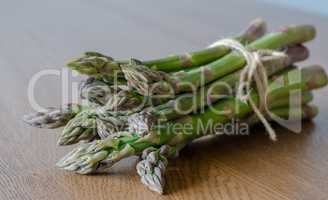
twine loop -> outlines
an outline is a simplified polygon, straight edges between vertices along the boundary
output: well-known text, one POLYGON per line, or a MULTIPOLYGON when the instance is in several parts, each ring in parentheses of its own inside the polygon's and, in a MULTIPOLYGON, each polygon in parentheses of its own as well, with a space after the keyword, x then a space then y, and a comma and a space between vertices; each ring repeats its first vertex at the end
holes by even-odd
POLYGON ((267 75, 266 70, 261 60, 261 56, 259 51, 253 51, 248 49, 238 41, 231 39, 225 39, 215 42, 208 47, 214 47, 220 45, 226 46, 239 52, 242 54, 246 61, 246 65, 243 69, 240 75, 239 83, 236 95, 236 97, 244 102, 249 102, 250 105, 255 114, 260 120, 266 129, 270 137, 274 141, 276 141, 276 134, 272 127, 265 117, 268 112, 267 109, 267 97, 268 79, 267 75), (253 79, 255 82, 259 97, 259 106, 257 106, 250 96, 251 86, 253 79))

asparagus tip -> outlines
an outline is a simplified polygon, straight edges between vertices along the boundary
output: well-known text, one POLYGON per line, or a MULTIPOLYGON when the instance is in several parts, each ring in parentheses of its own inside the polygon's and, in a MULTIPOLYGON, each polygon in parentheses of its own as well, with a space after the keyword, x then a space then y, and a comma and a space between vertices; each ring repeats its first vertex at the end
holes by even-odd
POLYGON ((98 148, 97 141, 94 141, 94 142, 82 144, 80 146, 73 150, 57 162, 56 165, 57 167, 70 171, 74 171, 81 174, 88 174, 96 171, 100 161, 104 160, 108 155, 108 152, 103 150, 100 148, 98 148))
POLYGON ((141 93, 142 94, 146 94, 149 92, 150 86, 153 83, 162 81, 167 79, 168 75, 165 72, 157 71, 150 69, 146 66, 135 63, 131 63, 127 65, 122 65, 121 68, 123 72, 125 77, 128 81, 128 85, 137 90, 137 92, 141 93))
POLYGON ((164 177, 166 169, 168 163, 167 159, 165 155, 168 152, 163 152, 163 153, 160 151, 170 148, 165 145, 159 149, 155 149, 151 147, 147 149, 144 150, 142 154, 142 160, 137 164, 136 168, 139 175, 141 179, 141 182, 151 190, 156 192, 163 195, 165 183, 165 177, 164 177))
POLYGON ((67 67, 71 68, 70 69, 78 71, 79 73, 88 75, 93 76, 97 76, 105 74, 110 74, 115 70, 119 68, 117 63, 111 57, 101 54, 97 52, 85 52, 83 56, 79 58, 75 59, 72 60, 67 63, 67 67))
POLYGON ((76 104, 68 104, 60 108, 50 107, 49 107, 42 111, 40 111, 24 115, 22 118, 23 121, 28 124, 34 127, 41 128, 45 128, 52 129, 60 127, 66 124, 69 120, 75 116, 75 113, 79 112, 80 108, 80 106, 76 104))

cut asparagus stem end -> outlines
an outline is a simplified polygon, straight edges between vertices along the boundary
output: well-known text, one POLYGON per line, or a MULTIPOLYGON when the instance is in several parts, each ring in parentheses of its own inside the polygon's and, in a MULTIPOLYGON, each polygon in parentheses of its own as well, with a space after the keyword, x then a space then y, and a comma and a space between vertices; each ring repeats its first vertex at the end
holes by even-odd
MULTIPOLYGON (((267 31, 267 26, 266 22, 262 19, 260 18, 256 18, 258 19, 255 19, 251 22, 250 23, 249 27, 246 29, 242 35, 244 35, 247 37, 244 37, 249 39, 249 41, 253 41, 263 36, 267 31)), ((241 39, 240 43, 243 43, 246 42, 241 39)))

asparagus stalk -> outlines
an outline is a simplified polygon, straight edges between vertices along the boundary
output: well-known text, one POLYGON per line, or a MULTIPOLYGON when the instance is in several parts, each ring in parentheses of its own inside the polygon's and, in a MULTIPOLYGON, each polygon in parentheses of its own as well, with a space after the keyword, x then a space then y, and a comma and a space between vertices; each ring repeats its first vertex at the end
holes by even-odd
MULTIPOLYGON (((289 108, 288 106, 286 107, 279 107, 271 110, 271 111, 274 115, 285 119, 289 119, 293 121, 302 119, 303 120, 310 120, 317 116, 319 112, 319 111, 317 107, 312 105, 303 105, 301 109, 289 108)), ((252 118, 252 120, 248 121, 249 125, 253 125, 259 123, 259 119, 257 118, 252 118)))
MULTIPOLYGON (((97 134, 96 128, 102 133, 102 136, 106 136, 111 135, 122 128, 126 128, 123 124, 130 125, 130 131, 134 131, 143 134, 143 132, 148 131, 155 121, 162 121, 163 118, 170 120, 178 117, 182 114, 189 114, 184 111, 189 110, 189 106, 195 105, 195 111, 208 103, 207 99, 201 94, 209 94, 209 96, 214 96, 210 99, 213 103, 216 95, 227 94, 227 85, 234 88, 234 84, 239 82, 240 71, 226 77, 216 82, 205 88, 204 92, 197 94, 195 103, 193 96, 188 96, 185 98, 179 98, 175 101, 161 105, 153 109, 152 106, 148 107, 155 111, 150 113, 149 109, 143 112, 128 117, 122 116, 119 118, 112 116, 114 105, 116 106, 116 110, 122 111, 122 108, 128 109, 132 114, 145 106, 153 103, 149 103, 147 97, 144 97, 132 91, 123 91, 118 94, 112 97, 113 101, 109 101, 107 105, 101 108, 96 112, 91 112, 87 111, 72 120, 64 129, 62 134, 59 139, 58 144, 61 145, 65 145, 75 143, 81 139, 79 135, 84 134, 83 140, 90 140, 94 139, 97 134), (85 134, 85 130, 89 127, 83 126, 85 121, 93 120, 93 125, 94 130, 86 133, 92 133, 88 139, 85 134), (101 122, 103 120, 97 120, 97 114, 100 109, 103 109, 106 116, 106 123, 102 123, 101 122), (183 107, 179 108, 185 112, 180 112, 176 109, 176 105, 180 105, 180 102, 183 107), (224 82, 226 85, 219 84, 224 82), (99 127, 97 122, 101 123, 99 127), (119 96, 122 92, 123 96, 119 96), (113 123, 109 121, 113 119, 113 123), (110 127, 106 128, 106 124, 110 127), (123 121, 119 122, 118 119, 123 121), (118 127, 112 127, 116 125, 118 127)), ((306 59, 308 56, 308 50, 303 46, 297 46, 295 47, 289 47, 285 54, 271 55, 271 51, 267 56, 263 51, 263 62, 267 69, 269 76, 295 62, 306 59)), ((158 102, 167 100, 159 98, 158 102)))
MULTIPOLYGON (((140 95, 138 95, 134 92, 129 91, 125 86, 119 86, 115 89, 111 86, 106 85, 106 83, 102 81, 97 80, 92 77, 89 78, 80 85, 80 94, 82 99, 88 99, 87 105, 83 104, 74 104, 70 103, 58 108, 54 107, 49 107, 43 111, 39 111, 30 113, 23 116, 22 120, 26 123, 32 126, 40 128, 44 128, 53 129, 61 127, 67 125, 69 121, 78 115, 77 119, 80 119, 81 115, 86 116, 86 113, 96 113, 91 110, 96 109, 103 104, 107 104, 106 109, 108 110, 119 111, 118 114, 128 114, 133 111, 130 109, 138 109, 138 106, 142 107, 143 100, 140 100, 140 95), (113 90, 119 90, 117 93, 113 90), (136 94, 134 97, 133 94, 136 94), (80 115, 80 113, 84 113, 80 115)), ((81 131, 80 134, 85 134, 85 129, 77 128, 81 131)), ((86 131, 89 133, 94 133, 94 131, 86 131)), ((112 112, 114 117, 116 115, 112 112)), ((83 123, 85 125, 89 123, 83 123)), ((73 124, 77 125, 76 123, 73 124)))
MULTIPOLYGON (((142 183, 151 190, 163 194, 165 183, 165 177, 164 177, 168 163, 168 157, 177 157, 180 151, 187 144, 183 143, 176 146, 163 145, 159 148, 150 147, 144 150, 141 155, 141 159, 136 166, 137 171, 139 176, 142 183)), ((318 109, 314 106, 310 106, 306 105, 314 98, 311 92, 303 92, 301 101, 302 105, 302 110, 288 107, 289 104, 293 105, 295 102, 290 102, 290 98, 285 98, 279 99, 271 104, 271 108, 273 108, 269 110, 276 116, 287 119, 292 120, 309 120, 315 117, 318 113, 318 109), (291 119, 291 116, 295 118, 291 119)), ((250 126, 255 124, 259 122, 259 120, 256 116, 255 118, 252 117, 245 120, 250 126)), ((224 132, 221 134, 225 134, 224 132)))
MULTIPOLYGON (((158 97, 154 96, 153 97, 143 96, 132 90, 122 92, 124 95, 119 94, 110 99, 106 105, 109 110, 114 110, 115 107, 119 111, 126 110, 130 110, 134 107, 141 108, 148 106, 152 106, 162 104, 166 102, 170 98, 163 96, 158 97), (123 102, 118 104, 117 102, 123 102)), ((261 54, 263 54, 261 59, 264 64, 268 69, 269 73, 273 73, 281 68, 285 67, 293 63, 304 60, 308 57, 308 50, 303 46, 296 46, 294 47, 290 47, 285 51, 286 55, 282 54, 272 55, 273 53, 270 51, 262 51, 261 54)), ((233 79, 231 76, 227 77, 229 81, 235 83, 237 75, 239 78, 240 71, 239 74, 235 74, 235 76, 233 79)), ((228 89, 221 85, 221 90, 228 89)), ((226 80, 221 80, 220 79, 221 83, 226 80)), ((181 75, 183 72, 178 73, 181 75)))
MULTIPOLYGON (((172 72, 190 68, 203 65, 218 59, 230 52, 230 49, 224 46, 220 45, 219 46, 215 46, 198 51, 193 52, 182 55, 173 55, 166 58, 146 61, 142 62, 142 64, 155 70, 168 72, 172 72)), ((261 19, 256 19, 251 22, 249 26, 241 35, 234 38, 236 40, 242 43, 242 44, 246 44, 251 42, 263 36, 266 32, 266 23, 261 19)))
MULTIPOLYGON (((110 77, 105 76, 97 78, 91 77, 81 82, 79 87, 81 99, 88 99, 88 106, 70 103, 58 108, 54 107, 49 107, 42 111, 39 111, 27 114, 23 116, 22 120, 26 123, 32 126, 40 128, 47 128, 51 129, 58 128, 67 124, 69 120, 73 118, 79 113, 85 110, 91 109, 93 107, 101 105, 106 103, 110 101, 109 97, 111 94, 115 94, 113 84, 121 84, 123 83, 117 80, 114 80, 110 77)), ((120 90, 127 90, 122 85, 118 85, 116 88, 120 90)))
MULTIPOLYGON (((142 152, 141 159, 136 166, 137 172, 140 177, 141 182, 147 187, 151 190, 161 194, 163 194, 165 185, 165 174, 168 163, 168 157, 175 157, 179 152, 186 144, 181 144, 178 148, 167 145, 164 145, 159 148, 150 147, 146 149, 142 152)), ((314 118, 318 113, 317 107, 313 106, 303 105, 301 110, 295 109, 291 109, 288 107, 283 107, 272 109, 271 112, 278 116, 282 118, 290 119, 290 115, 291 116, 295 117, 294 120, 300 120, 298 119, 306 120, 310 120, 314 118)), ((253 125, 259 122, 258 118, 253 118, 253 121, 248 121, 249 125, 253 125)), ((285 101, 286 105, 288 105, 288 101, 285 101)), ((305 104, 308 99, 305 98, 305 104)))
MULTIPOLYGON (((219 114, 212 109, 209 109, 203 113, 191 116, 185 116, 174 121, 166 126, 152 131, 148 134, 144 136, 132 133, 115 138, 109 138, 92 142, 81 146, 74 150, 57 163, 57 167, 83 174, 98 172, 107 172, 113 164, 119 161, 123 158, 141 153, 145 149, 151 147, 158 147, 165 144, 170 145, 175 145, 182 144, 205 135, 206 134, 213 134, 214 130, 210 129, 205 133, 199 132, 198 126, 199 122, 206 124, 213 120, 214 123, 226 123, 233 118, 244 118, 252 112, 252 108, 246 103, 234 98, 230 98, 226 100, 220 101, 214 105, 214 109, 222 112, 219 114), (177 133, 172 131, 177 123, 184 125, 189 124, 192 129, 183 129, 177 133)), ((280 77, 283 81, 278 81, 274 82, 269 85, 268 102, 269 108, 271 103, 295 90, 308 91, 325 86, 328 81, 324 70, 318 66, 312 66, 299 70, 294 70, 280 77)), ((258 95, 254 89, 250 94, 254 102, 258 103, 258 95)))
MULTIPOLYGON (((205 64, 217 59, 225 55, 230 52, 230 49, 222 45, 209 48, 203 49, 199 51, 192 52, 180 55, 175 55, 169 56, 165 58, 153 60, 146 61, 140 62, 144 65, 152 69, 157 70, 168 72, 177 71, 182 70, 186 68, 193 67, 205 64)), ((108 56, 95 52, 86 52, 84 56, 80 58, 74 60, 68 63, 68 67, 79 72, 79 73, 97 77, 105 75, 113 77, 114 73, 118 71, 119 78, 123 78, 122 77, 120 66, 127 63, 126 61, 116 61, 112 58, 108 56)), ((266 24, 262 19, 257 19, 252 22, 243 34, 234 38, 244 44, 251 42, 260 37, 264 35, 266 31, 266 24)))
MULTIPOLYGON (((170 102, 171 106, 173 104, 181 110, 190 110, 191 107, 194 107, 194 111, 201 108, 200 107, 208 105, 203 101, 212 101, 208 103, 212 103, 217 100, 215 97, 226 92, 227 88, 226 86, 234 87, 234 86, 239 80, 241 70, 240 70, 232 75, 228 75, 219 80, 212 83, 205 88, 205 94, 209 94, 206 99, 199 100, 195 99, 196 103, 190 100, 191 96, 184 98, 177 101, 181 103, 174 103, 170 102), (223 86, 222 83, 227 83, 223 86)), ((272 55, 272 52, 268 51, 260 51, 260 54, 263 54, 261 59, 264 65, 267 69, 269 75, 273 74, 278 71, 282 68, 290 65, 293 63, 305 60, 308 57, 309 53, 307 48, 301 45, 289 47, 283 52, 287 55, 277 54, 279 55, 272 55)), ((164 104, 170 97, 161 96, 159 97, 149 97, 140 95, 136 92, 132 90, 128 91, 125 91, 126 95, 120 96, 116 98, 122 103, 118 105, 115 101, 109 101, 106 107, 112 110, 116 107, 116 110, 121 111, 125 108, 130 110, 134 107, 141 108, 148 106, 155 106, 160 104, 164 104), (123 98, 123 100, 119 99, 123 98)), ((175 75, 181 75, 185 72, 180 72, 175 75)), ((183 113, 187 114, 186 112, 183 113)))
POLYGON ((302 92, 302 94, 301 99, 297 99, 293 98, 293 94, 288 94, 288 95, 278 99, 275 101, 271 103, 271 108, 287 107, 285 106, 290 105, 297 105, 298 101, 300 100, 302 104, 306 104, 312 101, 313 99, 313 93, 310 91, 304 91, 306 92, 302 92))
MULTIPOLYGON (((129 130, 142 134, 150 130, 152 125, 158 122, 168 121, 190 113, 196 113, 200 110, 204 110, 204 108, 225 97, 233 92, 239 82, 240 75, 242 70, 237 71, 209 84, 200 90, 195 94, 183 94, 165 104, 160 105, 156 107, 150 107, 141 112, 132 115, 128 117, 129 130)), ((293 63, 304 60, 308 57, 309 54, 307 49, 303 46, 297 45, 299 46, 289 47, 285 55, 263 57, 262 61, 267 71, 267 75, 271 76, 284 69, 288 70, 289 66, 293 63)))
MULTIPOLYGON (((192 91, 195 87, 199 87, 216 80, 226 75, 242 68, 246 63, 245 59, 238 51, 234 51, 224 57, 204 66, 189 71, 180 76, 171 76, 162 72, 153 71, 139 64, 122 66, 122 69, 129 85, 137 90, 141 94, 148 96, 159 94, 162 95, 172 95, 184 92, 192 91)), ((268 34, 246 46, 249 49, 255 50, 264 49, 279 49, 287 46, 304 43, 311 40, 315 37, 315 27, 308 25, 301 25, 297 26, 290 26, 285 28, 278 32, 268 34)))

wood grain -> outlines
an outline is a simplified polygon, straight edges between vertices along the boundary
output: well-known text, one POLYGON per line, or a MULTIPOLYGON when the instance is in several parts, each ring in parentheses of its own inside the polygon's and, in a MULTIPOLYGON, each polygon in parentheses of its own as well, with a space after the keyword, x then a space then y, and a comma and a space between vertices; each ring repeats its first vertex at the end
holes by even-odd
MULTIPOLYGON (((134 168, 135 158, 128 159, 115 168, 111 175, 83 176, 61 171, 54 166, 55 162, 73 147, 56 147, 56 136, 60 130, 47 131, 31 128, 22 123, 20 119, 23 114, 31 110, 27 97, 27 86, 30 78, 37 72, 43 69, 60 69, 67 60, 86 50, 97 50, 111 55, 116 58, 136 57, 141 58, 151 58, 202 47, 216 39, 236 33, 252 19, 261 15, 275 29, 284 24, 297 23, 313 23, 318 29, 318 38, 310 45, 312 57, 305 63, 318 63, 328 66, 328 26, 326 17, 312 15, 256 2, 239 0, 227 1, 157 1, 109 1, 101 0, 89 1, 85 0, 57 1, 44 0, 24 1, 13 0, 2 2, 0 9, 1 36, 0 41, 0 88, 2 93, 0 100, 0 199, 158 199, 322 199, 328 199, 328 122, 328 88, 315 92, 315 104, 319 105, 321 113, 313 122, 304 123, 302 134, 295 134, 278 127, 279 141, 275 143, 270 142, 261 127, 254 128, 250 137, 222 137, 207 141, 198 142, 187 147, 181 154, 179 159, 171 161, 167 177, 167 195, 161 196, 149 191, 140 184, 134 168)), ((36 98, 43 105, 57 105, 61 100, 61 86, 59 77, 48 76, 37 83, 36 98)), ((76 82, 77 78, 73 78, 70 82, 76 82)))

